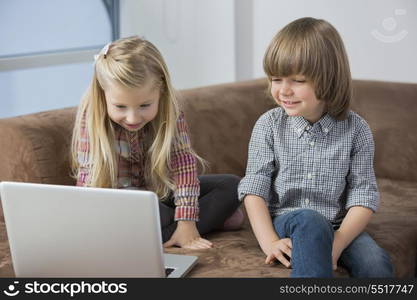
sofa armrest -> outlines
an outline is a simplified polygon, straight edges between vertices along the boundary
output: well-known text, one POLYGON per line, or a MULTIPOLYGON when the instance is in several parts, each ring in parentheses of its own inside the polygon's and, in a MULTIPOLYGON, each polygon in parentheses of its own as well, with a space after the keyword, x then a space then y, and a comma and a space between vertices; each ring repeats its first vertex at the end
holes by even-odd
POLYGON ((76 108, 67 108, 4 119, 0 119, 0 181, 17 181, 38 183, 61 184, 74 184, 74 180, 70 177, 69 170, 69 149, 76 110, 76 108))

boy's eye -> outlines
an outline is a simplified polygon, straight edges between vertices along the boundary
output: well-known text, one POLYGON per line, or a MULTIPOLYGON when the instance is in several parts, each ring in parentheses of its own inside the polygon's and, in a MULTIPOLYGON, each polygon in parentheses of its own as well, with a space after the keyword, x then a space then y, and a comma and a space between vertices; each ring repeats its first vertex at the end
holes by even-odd
POLYGON ((283 80, 280 78, 272 78, 272 81, 277 82, 279 82, 283 80))
POLYGON ((127 108, 125 106, 121 105, 116 105, 117 108, 122 109, 127 108))
POLYGON ((306 81, 304 80, 299 80, 295 79, 294 81, 298 83, 303 83, 306 81))

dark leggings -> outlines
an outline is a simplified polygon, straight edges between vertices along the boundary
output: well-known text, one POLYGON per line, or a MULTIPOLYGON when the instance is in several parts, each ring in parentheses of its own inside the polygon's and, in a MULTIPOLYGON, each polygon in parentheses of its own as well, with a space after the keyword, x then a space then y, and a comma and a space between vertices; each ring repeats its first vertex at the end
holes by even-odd
MULTIPOLYGON (((240 201, 238 200, 237 189, 240 179, 238 176, 227 174, 214 174, 210 175, 203 175, 198 177, 200 184, 199 211, 199 220, 196 224, 198 230, 201 235, 205 234, 215 229, 221 228, 226 219, 239 207, 240 201)), ((175 209, 174 199, 172 197, 166 201, 160 202, 159 207, 161 220, 162 236, 163 242, 168 241, 177 227, 177 223, 174 219, 175 209)))

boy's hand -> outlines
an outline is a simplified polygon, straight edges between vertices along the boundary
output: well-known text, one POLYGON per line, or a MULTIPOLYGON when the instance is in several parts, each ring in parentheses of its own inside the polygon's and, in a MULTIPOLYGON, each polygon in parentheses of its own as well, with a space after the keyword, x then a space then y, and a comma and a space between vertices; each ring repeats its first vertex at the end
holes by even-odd
POLYGON ((339 232, 336 230, 334 234, 334 237, 332 251, 332 260, 333 270, 336 270, 337 268, 337 263, 340 256, 344 249, 344 244, 341 239, 340 236, 339 232))
POLYGON ((162 246, 166 247, 177 246, 184 248, 191 249, 204 249, 212 247, 212 243, 206 239, 202 239, 197 229, 194 221, 178 221, 177 227, 171 238, 162 246))
POLYGON ((275 259, 276 259, 288 268, 292 265, 291 264, 284 255, 285 254, 289 257, 291 258, 292 252, 292 243, 290 238, 284 238, 272 242, 270 246, 269 253, 265 261, 266 264, 272 264, 275 259))

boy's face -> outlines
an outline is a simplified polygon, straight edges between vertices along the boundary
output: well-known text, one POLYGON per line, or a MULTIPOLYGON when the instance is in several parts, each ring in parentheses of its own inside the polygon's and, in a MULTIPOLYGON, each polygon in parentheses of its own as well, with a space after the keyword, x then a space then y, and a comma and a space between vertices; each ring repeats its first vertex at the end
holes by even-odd
POLYGON ((311 123, 318 121, 321 118, 325 111, 325 102, 317 99, 315 93, 312 83, 306 80, 305 76, 299 75, 292 75, 294 76, 282 77, 272 77, 271 88, 271 93, 276 103, 284 109, 289 116, 301 116, 311 123))
POLYGON ((108 114, 111 120, 130 131, 138 131, 155 118, 158 112, 160 93, 159 89, 155 87, 151 80, 142 87, 138 88, 128 88, 120 85, 110 84, 105 88, 105 94, 108 114))

